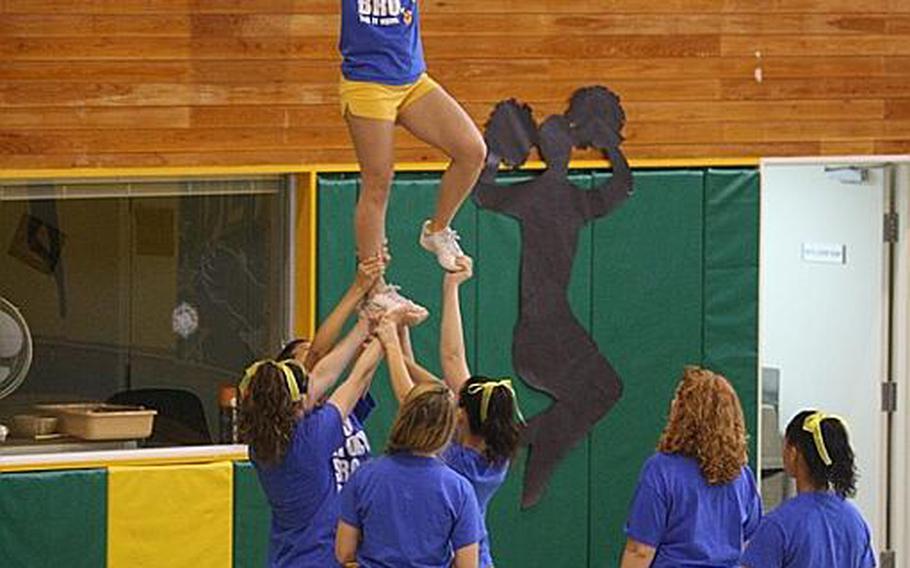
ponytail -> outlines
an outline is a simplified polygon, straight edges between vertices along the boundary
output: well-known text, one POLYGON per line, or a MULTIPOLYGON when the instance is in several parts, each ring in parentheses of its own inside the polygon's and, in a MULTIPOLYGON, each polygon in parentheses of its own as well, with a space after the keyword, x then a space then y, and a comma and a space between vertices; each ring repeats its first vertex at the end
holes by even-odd
POLYGON ((519 444, 520 430, 519 422, 523 420, 518 409, 516 396, 509 380, 498 381, 480 376, 473 376, 463 386, 460 393, 459 406, 465 409, 471 433, 483 438, 485 445, 484 458, 493 463, 502 463, 513 458, 519 444))
POLYGON ((855 496, 857 476, 854 453, 850 445, 848 433, 844 422, 840 418, 812 410, 807 410, 799 413, 791 420, 786 431, 787 442, 797 448, 807 464, 811 478, 816 486, 832 489, 843 498, 855 496))

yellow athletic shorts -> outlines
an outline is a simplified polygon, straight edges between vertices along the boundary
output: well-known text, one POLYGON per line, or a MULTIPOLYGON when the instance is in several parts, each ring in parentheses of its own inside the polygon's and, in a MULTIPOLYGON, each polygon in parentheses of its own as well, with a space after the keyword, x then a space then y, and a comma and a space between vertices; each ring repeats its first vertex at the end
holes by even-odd
POLYGON ((357 117, 381 120, 396 121, 399 112, 440 86, 424 72, 418 80, 412 83, 398 86, 388 85, 373 82, 351 81, 342 77, 339 89, 341 104, 341 111, 343 115, 350 114, 357 117))

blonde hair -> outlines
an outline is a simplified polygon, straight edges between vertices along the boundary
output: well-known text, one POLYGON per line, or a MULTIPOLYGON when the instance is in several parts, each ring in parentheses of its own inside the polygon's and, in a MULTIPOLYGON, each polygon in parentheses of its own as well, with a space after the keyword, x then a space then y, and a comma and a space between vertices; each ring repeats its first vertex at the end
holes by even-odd
POLYGON ((658 451, 683 455, 693 458, 698 462, 701 472, 709 484, 718 485, 731 482, 737 478, 748 461, 747 450, 747 439, 742 408, 736 392, 724 377, 709 370, 696 367, 687 367, 676 391, 669 418, 658 445, 658 451))
POLYGON ((417 385, 410 391, 400 407, 391 428, 387 449, 388 453, 408 452, 432 454, 444 448, 449 442, 455 430, 456 416, 454 398, 450 390, 441 383, 417 385))

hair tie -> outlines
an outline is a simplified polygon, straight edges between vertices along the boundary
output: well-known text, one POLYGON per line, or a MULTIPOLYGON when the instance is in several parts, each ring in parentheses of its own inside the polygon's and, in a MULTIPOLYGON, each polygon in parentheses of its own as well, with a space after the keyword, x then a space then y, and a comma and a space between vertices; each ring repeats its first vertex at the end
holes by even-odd
POLYGON ((245 397, 252 379, 262 366, 269 364, 274 365, 279 371, 285 380, 292 402, 297 402, 301 400, 305 393, 301 393, 299 386, 291 368, 284 362, 277 362, 270 359, 255 362, 246 369, 238 387, 241 397, 245 397))
POLYGON ((473 395, 482 393, 481 406, 481 423, 485 423, 487 419, 488 411, 490 400, 495 389, 499 387, 505 388, 510 392, 513 399, 514 410, 520 422, 524 425, 525 421, 518 405, 517 395, 512 385, 511 380, 506 378, 498 381, 489 381, 473 384, 468 387, 467 393, 473 395))
POLYGON ((833 415, 828 415, 818 410, 804 419, 802 430, 811 434, 818 453, 822 461, 825 465, 830 467, 833 463, 826 447, 822 429, 822 424, 825 419, 834 419, 840 422, 846 429, 846 423, 840 417, 833 415))

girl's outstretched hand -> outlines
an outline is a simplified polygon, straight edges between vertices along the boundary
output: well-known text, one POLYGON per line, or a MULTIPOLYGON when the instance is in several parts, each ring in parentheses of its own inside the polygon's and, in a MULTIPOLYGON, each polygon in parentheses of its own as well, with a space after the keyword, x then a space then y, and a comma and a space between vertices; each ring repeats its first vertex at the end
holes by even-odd
POLYGON ((384 275, 387 264, 387 257, 384 253, 363 260, 358 263, 358 268, 355 281, 358 288, 364 294, 368 292, 379 278, 384 275))
POLYGON ((469 255, 464 255, 455 260, 458 270, 454 272, 447 272, 445 276, 447 283, 460 284, 470 279, 473 275, 473 260, 469 255))
POLYGON ((399 340, 398 331, 398 324, 392 317, 384 316, 377 324, 375 333, 385 348, 399 340))

